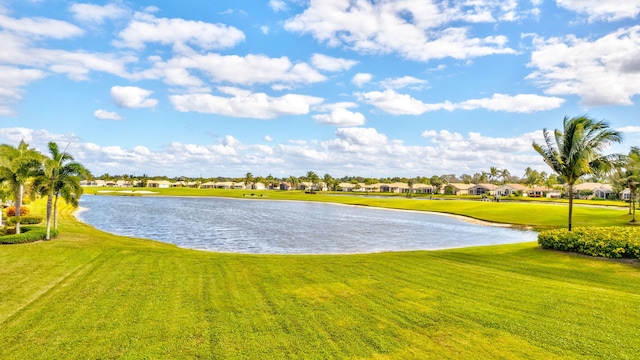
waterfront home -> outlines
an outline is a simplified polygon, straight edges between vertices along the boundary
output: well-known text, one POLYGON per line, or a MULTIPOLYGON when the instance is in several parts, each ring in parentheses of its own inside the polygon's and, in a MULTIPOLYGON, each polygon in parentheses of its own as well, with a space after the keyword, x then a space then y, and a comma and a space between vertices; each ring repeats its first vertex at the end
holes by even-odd
MULTIPOLYGON (((478 183, 480 184, 471 185, 468 189, 468 194, 471 195, 494 195, 495 193, 496 186, 495 184, 485 183, 478 183)), ((468 184, 464 184, 462 185, 466 185, 468 184)))
POLYGON ((531 190, 527 187, 523 185, 511 183, 512 184, 504 184, 499 186, 495 188, 495 194, 499 196, 509 196, 513 194, 519 194, 522 196, 527 196, 531 190))
POLYGON ((172 183, 170 181, 166 180, 148 180, 147 183, 147 187, 154 188, 170 188, 172 183))

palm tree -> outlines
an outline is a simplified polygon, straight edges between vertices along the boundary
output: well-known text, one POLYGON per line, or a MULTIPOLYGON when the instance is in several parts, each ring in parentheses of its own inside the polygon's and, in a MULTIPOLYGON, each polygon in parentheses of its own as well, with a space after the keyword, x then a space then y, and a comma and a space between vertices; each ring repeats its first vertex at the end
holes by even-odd
POLYGON ((601 153, 610 143, 623 141, 621 133, 610 128, 606 122, 593 120, 586 115, 569 118, 565 117, 563 121, 563 130, 554 130, 553 137, 545 128, 543 132, 545 144, 532 143, 533 148, 542 156, 545 163, 562 178, 566 181, 568 188, 569 205, 568 224, 568 230, 571 231, 572 225, 573 198, 574 196, 573 187, 576 181, 584 175, 610 171, 618 165, 622 157, 618 155, 602 155, 601 153))
POLYGON ((632 215, 632 223, 637 222, 635 214, 636 206, 636 197, 640 183, 640 147, 632 147, 630 152, 625 161, 624 168, 619 171, 616 177, 618 182, 624 187, 628 188, 630 192, 629 210, 629 214, 632 215))
POLYGON ((499 175, 502 179, 503 184, 506 184, 509 180, 511 177, 511 175, 508 169, 504 169, 499 171, 499 175))
POLYGON ((323 177, 323 181, 325 182, 326 189, 329 190, 333 190, 333 186, 334 180, 329 173, 325 173, 323 177))
POLYGON ((57 205, 58 197, 61 196, 74 207, 78 205, 78 200, 82 192, 79 182, 78 176, 89 174, 88 170, 78 163, 73 161, 73 157, 65 151, 61 153, 56 142, 49 142, 48 147, 50 154, 50 158, 45 158, 42 173, 36 181, 36 186, 47 195, 46 214, 46 240, 50 239, 52 207, 53 206, 54 228, 57 228, 57 205), (55 204, 52 203, 55 196, 55 204))
POLYGON ((25 142, 21 141, 17 147, 5 144, 0 145, 0 181, 5 182, 10 188, 14 196, 16 211, 16 216, 18 220, 16 224, 16 234, 20 234, 20 210, 24 193, 24 185, 26 181, 32 177, 37 175, 41 165, 40 159, 43 156, 35 150, 29 148, 25 142))
POLYGON ((314 172, 312 171, 308 171, 306 175, 307 180, 310 182, 311 182, 310 191, 313 192, 316 184, 319 179, 318 175, 314 172))
POLYGON ((250 172, 248 172, 245 176, 244 183, 246 188, 252 186, 254 179, 253 174, 250 172))

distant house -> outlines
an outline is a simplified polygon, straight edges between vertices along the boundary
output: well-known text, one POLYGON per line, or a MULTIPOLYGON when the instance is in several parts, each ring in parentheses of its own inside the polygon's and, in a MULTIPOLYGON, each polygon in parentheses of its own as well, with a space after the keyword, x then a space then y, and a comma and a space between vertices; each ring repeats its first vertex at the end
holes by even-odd
POLYGON ((607 199, 615 193, 611 185, 607 184, 602 184, 602 186, 598 187, 593 190, 593 195, 596 197, 603 199, 607 199))
POLYGON ((216 188, 216 183, 211 181, 203 183, 200 186, 201 189, 209 189, 216 188))
POLYGON ((380 184, 380 192, 401 193, 408 193, 410 190, 409 184, 397 182, 396 183, 386 184, 380 184))
POLYGON ((344 183, 339 183, 338 186, 343 192, 352 192, 357 190, 355 189, 359 189, 363 184, 357 184, 342 182, 344 183))
POLYGON ((215 188, 222 189, 229 189, 233 188, 234 184, 235 183, 227 181, 225 182, 216 182, 215 184, 215 188))
POLYGON ((281 182, 279 186, 280 191, 281 190, 285 190, 288 191, 293 189, 293 186, 288 182, 281 182))
POLYGON ((625 189, 619 193, 619 195, 620 199, 626 201, 630 201, 631 199, 631 192, 629 188, 627 188, 625 189))
POLYGON ((171 186, 171 182, 167 180, 148 180, 147 183, 147 187, 154 188, 170 188, 171 186))
POLYGON ((556 189, 547 187, 539 186, 535 186, 529 191, 528 196, 531 197, 542 197, 555 198, 559 198, 561 194, 561 191, 556 189))
POLYGON ((527 196, 531 190, 527 187, 523 185, 519 184, 504 184, 495 188, 495 194, 499 196, 509 196, 513 194, 519 193, 523 196, 527 196))
POLYGON ((585 183, 577 184, 573 186, 573 190, 576 197, 580 197, 579 196, 581 192, 591 192, 592 195, 601 198, 608 198, 614 192, 610 184, 588 182, 585 183))
POLYGON ((495 193, 496 185, 487 183, 479 183, 481 184, 471 185, 468 189, 468 194, 471 195, 494 195, 495 193))
POLYGON ((256 182, 252 184, 251 188, 255 190, 265 190, 266 188, 265 184, 261 182, 256 182))
POLYGON ((422 184, 424 183, 413 184, 413 192, 418 193, 428 194, 432 194, 434 190, 434 188, 432 185, 422 184))
POLYGON ((98 183, 96 181, 92 180, 81 180, 80 182, 80 186, 85 187, 94 187, 98 186, 98 183))
POLYGON ((117 180, 115 184, 116 187, 132 187, 132 183, 128 180, 124 180, 120 179, 122 180, 117 180))

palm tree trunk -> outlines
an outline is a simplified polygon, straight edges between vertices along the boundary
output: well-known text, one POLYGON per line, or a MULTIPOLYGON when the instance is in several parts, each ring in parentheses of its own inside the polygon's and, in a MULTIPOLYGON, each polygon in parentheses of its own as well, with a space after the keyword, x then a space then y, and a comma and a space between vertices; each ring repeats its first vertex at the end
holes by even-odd
POLYGON ((46 240, 50 240, 51 221, 52 201, 52 195, 48 193, 47 197, 46 212, 46 240))
POLYGON ((630 190, 630 194, 631 196, 630 203, 632 207, 632 218, 631 223, 637 223, 635 215, 636 209, 636 204, 635 206, 636 199, 635 195, 636 189, 631 190, 631 187, 630 190))
POLYGON ((22 196, 24 189, 24 185, 20 183, 18 190, 18 194, 16 194, 16 216, 18 217, 18 221, 16 222, 15 231, 16 229, 16 234, 20 234, 20 218, 19 220, 21 213, 20 213, 22 202, 22 196))
POLYGON ((569 184, 568 186, 569 196, 569 204, 568 223, 568 231, 572 231, 572 220, 573 200, 574 195, 573 190, 573 184, 569 184))
POLYGON ((57 224, 57 209, 58 195, 55 195, 55 197, 53 209, 53 228, 56 229, 57 229, 58 225, 57 224))

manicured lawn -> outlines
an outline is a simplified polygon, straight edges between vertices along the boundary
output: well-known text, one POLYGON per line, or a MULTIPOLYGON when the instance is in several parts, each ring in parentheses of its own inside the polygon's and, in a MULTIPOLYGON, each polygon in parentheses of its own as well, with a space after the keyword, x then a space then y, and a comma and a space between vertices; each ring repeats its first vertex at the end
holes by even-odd
MULTIPOLYGON (((73 220, 67 207, 61 216, 61 236, 53 241, 0 247, 0 359, 106 358, 239 358, 248 359, 296 358, 315 359, 338 358, 504 358, 521 359, 586 358, 636 358, 640 350, 640 269, 637 262, 619 262, 541 250, 533 243, 448 250, 335 256, 290 256, 222 254, 194 251, 156 242, 108 235, 73 220)), ((497 218, 517 218, 507 213, 500 213, 498 205, 538 205, 393 199, 390 207, 409 205, 444 211, 455 202, 461 211, 497 218)), ((546 210, 537 211, 551 225, 554 217, 547 214, 557 206, 547 206, 546 210)), ((566 221, 566 207, 558 206, 559 223, 566 221)), ((532 216, 531 207, 515 208, 532 216)), ((589 211, 608 210, 618 216, 617 210, 584 208, 589 211)), ((326 196, 316 193, 316 200, 326 196)))

